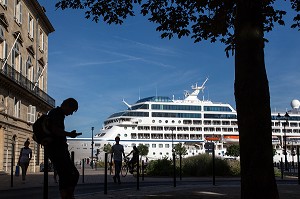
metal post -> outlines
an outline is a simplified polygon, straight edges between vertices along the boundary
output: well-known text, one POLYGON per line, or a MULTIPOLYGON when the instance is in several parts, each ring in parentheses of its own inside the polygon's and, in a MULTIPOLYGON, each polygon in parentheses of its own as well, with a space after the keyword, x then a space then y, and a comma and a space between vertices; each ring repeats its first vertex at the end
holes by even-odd
POLYGON ((12 140, 12 146, 11 161, 11 187, 13 187, 13 173, 14 165, 14 161, 15 157, 14 159, 15 153, 15 141, 16 135, 13 135, 12 140))
POLYGON ((299 146, 297 146, 297 162, 298 176, 298 185, 300 185, 300 169, 299 165, 300 163, 300 159, 299 154, 300 156, 299 151, 299 146))
POLYGON ((180 154, 180 180, 182 180, 182 154, 180 154))
POLYGON ((286 137, 286 123, 288 122, 285 122, 284 125, 284 149, 285 163, 285 171, 288 171, 288 165, 287 156, 287 152, 286 137))
POLYGON ((176 163, 175 156, 175 152, 172 153, 173 157, 173 182, 175 188, 176 186, 176 163))
POLYGON ((144 181, 145 167, 145 162, 146 161, 142 160, 142 181, 144 181))
POLYGON ((92 141, 91 145, 92 149, 91 156, 92 158, 91 163, 91 167, 93 170, 93 161, 94 163, 93 158, 93 147, 94 143, 93 138, 93 133, 94 127, 91 127, 92 133, 92 141))
POLYGON ((139 152, 138 152, 137 156, 136 159, 137 157, 136 163, 137 161, 137 190, 139 190, 139 180, 140 172, 139 159, 139 152))
POLYGON ((211 143, 213 143, 212 146, 213 146, 212 151, 212 165, 213 169, 212 167, 213 171, 213 185, 215 185, 215 149, 214 142, 211 143))
POLYGON ((281 156, 280 169, 281 167, 281 179, 283 179, 284 170, 283 167, 283 161, 281 156))
POLYGON ((84 169, 85 161, 86 160, 82 159, 82 183, 84 183, 84 169))
POLYGON ((44 176, 43 191, 43 199, 48 199, 48 171, 49 167, 48 162, 48 148, 46 145, 44 148, 44 176))
POLYGON ((104 180, 104 194, 107 194, 107 175, 108 165, 107 167, 108 161, 108 153, 105 153, 105 165, 104 180))

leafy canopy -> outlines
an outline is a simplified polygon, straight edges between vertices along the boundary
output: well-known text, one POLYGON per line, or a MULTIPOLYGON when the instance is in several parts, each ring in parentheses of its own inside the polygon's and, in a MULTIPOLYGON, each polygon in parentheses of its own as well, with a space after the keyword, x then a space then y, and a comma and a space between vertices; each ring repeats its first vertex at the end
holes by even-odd
MULTIPOLYGON (((85 17, 97 23, 101 20, 109 24, 122 24, 128 16, 134 16, 140 7, 140 13, 144 16, 148 16, 148 21, 158 24, 156 30, 161 32, 161 37, 171 39, 175 34, 179 38, 186 36, 190 36, 195 42, 199 42, 203 40, 208 40, 213 43, 219 40, 226 45, 226 50, 227 57, 229 51, 234 51, 235 47, 235 33, 234 33, 236 22, 236 6, 237 0, 203 0, 199 1, 191 0, 149 0, 145 1, 139 0, 59 0, 55 6, 63 10, 68 8, 85 10, 85 17)), ((266 32, 273 30, 275 24, 285 25, 283 17, 287 13, 283 8, 275 9, 275 0, 263 0, 263 30, 266 32)), ((300 0, 289 0, 291 9, 297 12, 300 11, 300 0)), ((300 31, 300 14, 295 14, 291 28, 296 28, 300 31)))

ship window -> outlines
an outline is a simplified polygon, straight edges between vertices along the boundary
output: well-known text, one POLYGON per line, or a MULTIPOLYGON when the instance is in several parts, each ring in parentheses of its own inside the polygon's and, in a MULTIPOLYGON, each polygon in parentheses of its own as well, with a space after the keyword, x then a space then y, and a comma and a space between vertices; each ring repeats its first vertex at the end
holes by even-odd
POLYGON ((159 120, 159 124, 160 123, 163 121, 159 120))
POLYGON ((175 123, 174 119, 173 121, 172 119, 172 123, 175 123))
POLYGON ((152 120, 152 123, 155 123, 155 120, 152 120))
POLYGON ((136 127, 132 127, 132 130, 136 129, 134 128, 136 127))
POLYGON ((165 148, 169 148, 169 144, 165 144, 165 148))
POLYGON ((125 131, 127 128, 128 127, 124 127, 125 131))
POLYGON ((160 152, 160 155, 162 155, 162 152, 160 152))
POLYGON ((102 145, 99 143, 95 143, 95 146, 99 146, 98 147, 102 145))
POLYGON ((152 148, 156 148, 156 144, 152 144, 152 148))
POLYGON ((153 152, 153 155, 155 155, 155 152, 153 152))
POLYGON ((168 120, 165 120, 165 123, 168 123, 168 120))
POLYGON ((168 151, 167 153, 166 151, 166 155, 169 155, 168 151))
POLYGON ((127 137, 127 134, 124 134, 124 137, 127 137))
POLYGON ((159 144, 159 148, 163 148, 163 144, 159 144))

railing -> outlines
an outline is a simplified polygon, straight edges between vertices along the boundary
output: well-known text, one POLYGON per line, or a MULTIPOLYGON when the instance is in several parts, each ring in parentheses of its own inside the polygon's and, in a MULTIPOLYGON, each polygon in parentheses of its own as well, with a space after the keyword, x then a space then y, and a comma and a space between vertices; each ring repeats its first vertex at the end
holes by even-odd
POLYGON ((3 64, 4 63, 0 63, 1 66, 0 73, 4 75, 16 83, 24 88, 28 91, 36 96, 48 104, 53 107, 55 106, 55 100, 37 86, 25 77, 20 73, 7 64, 2 68, 3 64))

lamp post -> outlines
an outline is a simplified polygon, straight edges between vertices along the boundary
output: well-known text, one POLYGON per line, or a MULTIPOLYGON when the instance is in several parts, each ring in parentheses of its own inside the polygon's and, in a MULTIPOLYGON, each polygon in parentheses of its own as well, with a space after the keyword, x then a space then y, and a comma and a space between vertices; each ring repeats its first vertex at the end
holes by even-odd
POLYGON ((93 170, 93 147, 94 143, 93 138, 93 133, 94 127, 91 127, 92 133, 92 139, 91 148, 92 146, 91 155, 91 166, 93 170))
MULTIPOLYGON (((287 151, 286 136, 286 125, 288 125, 288 118, 290 117, 288 113, 286 112, 284 116, 283 116, 285 120, 284 124, 283 122, 284 132, 284 144, 283 148, 284 147, 285 163, 285 170, 288 171, 288 166, 287 155, 287 151)), ((278 117, 281 118, 280 114, 278 112, 278 117)))

